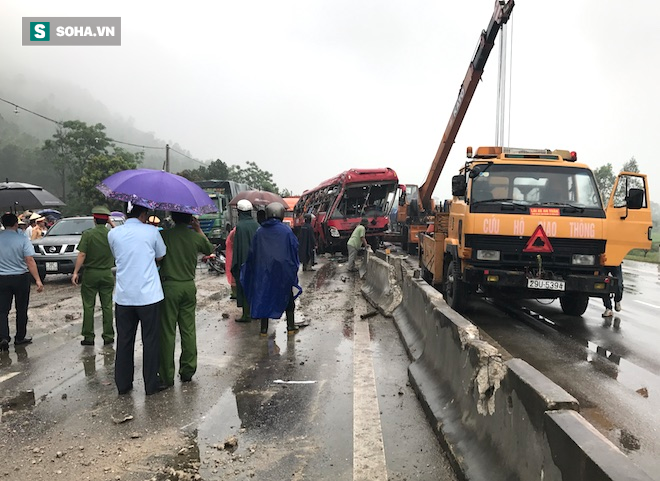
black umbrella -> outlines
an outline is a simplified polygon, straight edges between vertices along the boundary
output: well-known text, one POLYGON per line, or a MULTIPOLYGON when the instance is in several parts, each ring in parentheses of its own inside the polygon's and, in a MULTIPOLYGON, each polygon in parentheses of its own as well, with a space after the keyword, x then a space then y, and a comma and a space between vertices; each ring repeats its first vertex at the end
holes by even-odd
POLYGON ((49 207, 62 206, 66 204, 46 190, 39 186, 25 183, 15 182, 4 182, 0 184, 0 210, 19 211, 30 209, 35 209, 49 207))

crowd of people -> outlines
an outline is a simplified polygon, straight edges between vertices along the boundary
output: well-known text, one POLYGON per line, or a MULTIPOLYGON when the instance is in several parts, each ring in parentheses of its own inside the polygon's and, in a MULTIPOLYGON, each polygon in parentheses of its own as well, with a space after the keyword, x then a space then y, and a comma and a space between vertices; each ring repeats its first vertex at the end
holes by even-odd
MULTIPOLYGON (((158 218, 150 215, 146 207, 128 204, 126 224, 114 228, 109 209, 103 205, 91 209, 96 227, 83 232, 78 248, 78 254, 71 282, 80 287, 83 310, 81 346, 94 346, 94 311, 97 295, 101 303, 103 345, 113 345, 116 339, 115 382, 120 395, 133 390, 135 339, 139 325, 143 346, 143 374, 146 394, 151 395, 173 386, 176 378, 175 353, 176 329, 180 332, 181 348, 178 373, 181 382, 190 382, 197 371, 197 350, 195 321, 196 299, 195 274, 199 255, 210 255, 215 248, 201 230, 198 220, 189 213, 171 212, 172 227, 163 229, 158 218)), ((314 269, 316 247, 311 215, 307 214, 297 236, 283 221, 286 208, 277 202, 255 212, 249 200, 240 200, 237 206, 239 220, 226 239, 226 272, 232 298, 242 311, 236 322, 260 321, 260 335, 268 336, 269 319, 279 319, 285 314, 288 335, 295 335, 299 329, 295 321, 295 300, 302 292, 298 278, 299 265, 305 271, 314 269)), ((34 259, 35 252, 31 240, 41 238, 47 229, 46 218, 37 213, 25 212, 21 216, 6 212, 1 219, 0 248, 0 351, 7 351, 10 343, 9 314, 13 302, 16 312, 15 345, 28 344, 33 340, 27 333, 29 299, 32 279, 39 294, 44 290, 34 259)), ((368 248, 366 237, 367 218, 362 218, 347 242, 348 272, 354 272, 357 255, 361 248, 368 248)), ((605 309, 603 317, 612 317, 612 308, 620 310, 623 291, 623 280, 620 266, 608 268, 610 275, 619 279, 613 304, 609 296, 603 298, 605 309)))
MULTIPOLYGON (((94 313, 97 295, 101 305, 103 345, 116 345, 115 364, 115 384, 120 395, 133 390, 135 339, 140 326, 143 349, 143 374, 146 394, 151 395, 173 386, 176 378, 175 353, 176 329, 180 332, 181 350, 178 366, 178 375, 182 383, 191 381, 197 370, 197 351, 195 322, 196 300, 195 274, 199 255, 210 255, 214 248, 202 231, 197 219, 189 213, 171 212, 172 228, 161 229, 159 219, 150 214, 146 207, 128 204, 126 223, 115 228, 109 209, 104 206, 94 207, 91 212, 96 226, 82 233, 71 283, 80 288, 83 310, 81 346, 95 345, 94 313)), ((295 299, 303 292, 298 283, 298 270, 302 258, 303 270, 313 270, 315 245, 310 215, 300 234, 300 241, 283 221, 285 209, 278 202, 256 212, 248 200, 238 202, 238 223, 226 239, 227 275, 232 297, 243 311, 237 322, 261 321, 261 335, 267 335, 269 319, 278 319, 286 312, 288 334, 293 336, 299 329, 295 322, 295 299)), ((27 212, 22 215, 6 214, 1 218, 3 229, 0 235, 0 350, 7 350, 11 339, 9 331, 9 310, 15 301, 16 317, 15 345, 26 344, 32 341, 27 332, 30 285, 33 279, 39 293, 44 289, 33 257, 35 253, 31 240, 40 238, 47 229, 44 216, 27 212)))

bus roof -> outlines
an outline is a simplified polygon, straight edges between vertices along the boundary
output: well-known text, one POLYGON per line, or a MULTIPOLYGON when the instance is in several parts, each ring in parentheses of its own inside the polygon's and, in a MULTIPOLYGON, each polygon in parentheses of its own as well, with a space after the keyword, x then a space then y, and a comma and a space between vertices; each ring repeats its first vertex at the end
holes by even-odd
POLYGON ((303 195, 337 183, 347 183, 345 184, 360 183, 389 182, 398 182, 398 177, 394 170, 390 168, 380 168, 378 169, 350 169, 341 173, 340 174, 325 181, 314 188, 304 191, 303 195))

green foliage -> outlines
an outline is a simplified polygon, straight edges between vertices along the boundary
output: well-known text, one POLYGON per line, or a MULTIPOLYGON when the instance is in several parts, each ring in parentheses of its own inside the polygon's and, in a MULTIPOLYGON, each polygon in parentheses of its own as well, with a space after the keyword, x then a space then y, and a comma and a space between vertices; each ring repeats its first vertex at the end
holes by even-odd
POLYGON ((247 168, 244 169, 237 165, 232 165, 229 169, 229 174, 230 180, 245 183, 251 186, 255 189, 278 193, 279 191, 277 186, 273 181, 271 172, 261 170, 255 162, 247 161, 247 168))
POLYGON ((602 201, 605 206, 609 199, 616 177, 613 171, 612 165, 613 164, 609 163, 594 170, 594 176, 600 192, 602 201))
POLYGON ((177 174, 187 179, 192 181, 209 180, 229 180, 229 170, 227 164, 219 159, 217 159, 206 166, 202 166, 196 169, 185 169, 177 174))
POLYGON ((46 140, 42 150, 52 156, 53 163, 61 184, 61 194, 67 205, 62 211, 66 214, 80 214, 88 212, 92 206, 101 202, 105 203, 105 198, 95 188, 103 179, 119 171, 136 168, 143 160, 143 153, 131 153, 121 148, 115 146, 106 134, 104 125, 99 123, 89 127, 84 121, 65 121, 53 136, 53 140, 46 140))
POLYGON ((76 212, 81 214, 88 213, 94 205, 103 204, 107 204, 120 210, 122 203, 109 201, 95 187, 112 174, 125 170, 135 169, 141 161, 141 155, 130 153, 120 148, 115 148, 114 154, 99 154, 89 159, 85 165, 82 175, 74 185, 74 189, 77 194, 72 202, 67 206, 71 212, 76 212))
MULTIPOLYGON (((611 162, 594 170, 594 176, 600 191, 602 200, 605 205, 608 203, 616 177, 611 162)), ((638 164, 634 156, 624 163, 620 172, 626 172, 639 173, 640 171, 638 164)), ((625 191, 623 194, 617 193, 618 197, 622 195, 625 199, 625 191)))
POLYGON ((624 164, 621 170, 623 172, 627 172, 638 173, 640 172, 639 167, 636 160, 634 156, 633 155, 630 160, 625 163, 624 164))
POLYGON ((247 184, 254 189, 263 190, 276 193, 279 193, 279 189, 272 179, 272 173, 260 169, 255 162, 247 162, 247 168, 242 168, 236 164, 229 167, 222 160, 218 159, 207 166, 203 166, 196 169, 189 169, 178 172, 178 174, 192 181, 207 180, 230 180, 247 184))

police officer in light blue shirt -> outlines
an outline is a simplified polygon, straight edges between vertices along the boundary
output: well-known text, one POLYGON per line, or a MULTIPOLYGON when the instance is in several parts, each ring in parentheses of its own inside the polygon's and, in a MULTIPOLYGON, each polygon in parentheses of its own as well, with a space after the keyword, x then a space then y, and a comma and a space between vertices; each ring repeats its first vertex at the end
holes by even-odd
POLYGON ((115 380, 119 394, 125 394, 133 390, 134 368, 134 347, 138 323, 140 322, 143 346, 143 372, 146 394, 154 394, 166 388, 159 379, 160 333, 159 306, 164 297, 156 263, 165 256, 166 248, 158 229, 146 223, 148 218, 148 208, 137 205, 129 205, 127 223, 111 230, 108 235, 108 241, 116 263, 116 281, 114 297, 117 338, 115 369, 115 380))
POLYGON ((34 277, 37 287, 37 292, 43 292, 43 286, 33 257, 35 253, 33 246, 25 235, 18 231, 18 219, 16 215, 7 212, 0 219, 5 230, 0 231, 0 351, 7 351, 11 338, 9 334, 9 314, 13 300, 16 308, 16 326, 15 345, 28 344, 33 339, 27 335, 28 309, 30 289, 30 276, 34 277))

